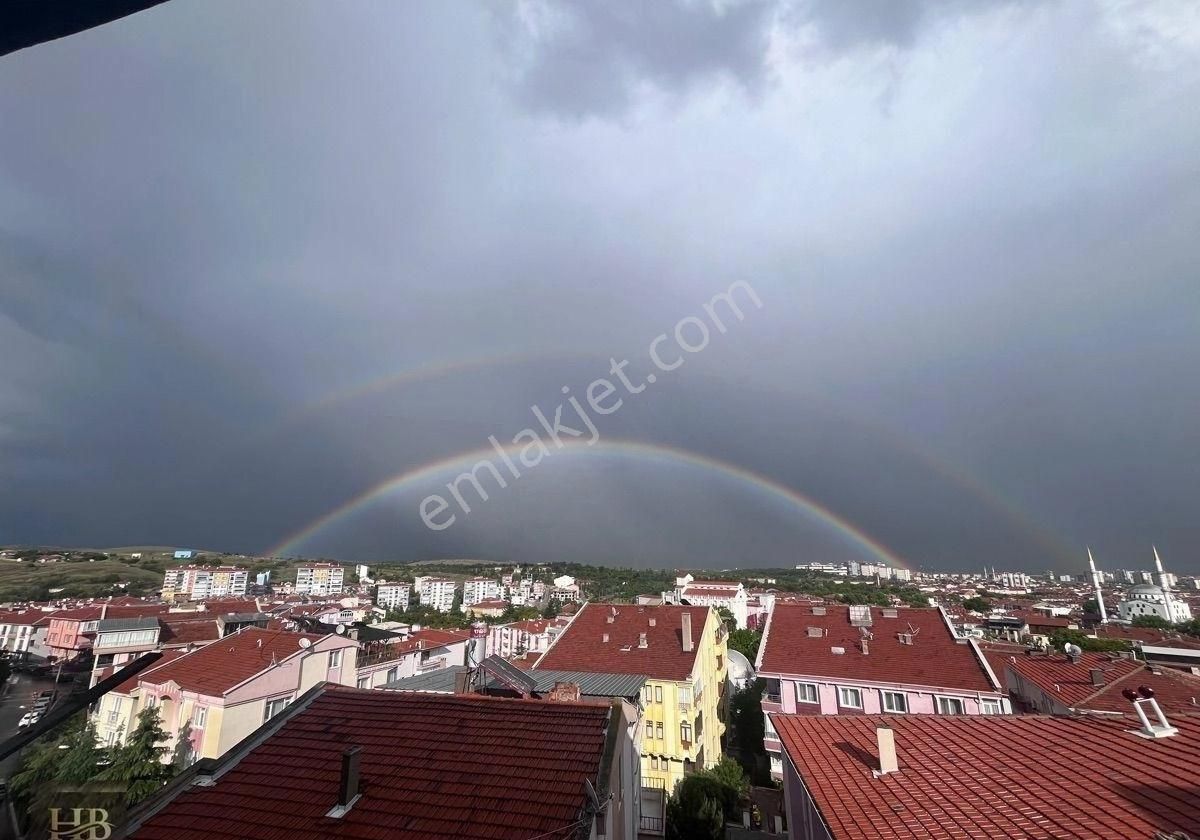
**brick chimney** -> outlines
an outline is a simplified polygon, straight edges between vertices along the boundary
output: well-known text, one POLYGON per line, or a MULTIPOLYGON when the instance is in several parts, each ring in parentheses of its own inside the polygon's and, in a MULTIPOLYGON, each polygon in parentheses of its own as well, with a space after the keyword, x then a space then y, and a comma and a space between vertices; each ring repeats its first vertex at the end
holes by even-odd
POLYGON ((691 652, 694 648, 694 642, 692 632, 692 618, 689 610, 685 610, 681 616, 682 624, 681 628, 682 644, 682 650, 685 652, 691 652))
POLYGON ((575 683, 556 681, 552 690, 547 694, 546 699, 555 702, 579 702, 581 697, 581 690, 579 684, 575 683))

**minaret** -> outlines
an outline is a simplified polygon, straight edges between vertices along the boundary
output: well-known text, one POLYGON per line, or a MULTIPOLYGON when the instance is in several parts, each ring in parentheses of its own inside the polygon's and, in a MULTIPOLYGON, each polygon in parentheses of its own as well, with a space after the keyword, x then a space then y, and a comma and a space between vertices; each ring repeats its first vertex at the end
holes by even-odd
POLYGON ((1101 581, 1101 576, 1096 567, 1090 547, 1087 550, 1089 561, 1089 566, 1095 591, 1102 624, 1106 624, 1108 620, 1102 592, 1101 581))
POLYGON ((1155 560, 1156 568, 1159 578, 1159 584, 1163 592, 1168 616, 1167 621, 1174 623, 1175 619, 1175 612, 1173 606, 1173 599, 1169 582, 1160 557, 1155 546, 1151 545, 1155 560))

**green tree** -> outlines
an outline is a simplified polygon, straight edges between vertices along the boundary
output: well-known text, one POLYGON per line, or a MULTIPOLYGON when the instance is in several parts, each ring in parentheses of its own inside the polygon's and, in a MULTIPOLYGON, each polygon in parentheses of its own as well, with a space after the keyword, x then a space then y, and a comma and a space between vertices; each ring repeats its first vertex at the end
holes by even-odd
POLYGON ((549 598, 541 614, 544 619, 552 619, 557 617, 561 610, 561 604, 557 599, 549 598))
POLYGON ((981 613, 986 613, 990 611, 992 604, 986 599, 980 596, 976 596, 964 600, 962 603, 963 608, 969 611, 981 613))
POLYGON ((735 629, 728 635, 727 646, 731 649, 736 650, 745 656, 751 663, 755 662, 762 636, 760 632, 746 629, 735 629))
POLYGON ((1077 630, 1058 630, 1050 638, 1050 647, 1060 652, 1067 642, 1078 645, 1082 650, 1092 652, 1112 652, 1129 650, 1129 644, 1125 640, 1117 639, 1103 639, 1091 637, 1077 630))
POLYGON ((145 708, 139 713, 136 726, 122 746, 113 750, 110 764, 98 777, 101 781, 118 782, 125 786, 128 804, 132 806, 158 791, 172 775, 172 767, 162 761, 170 749, 162 743, 168 738, 161 726, 157 708, 145 708))
POLYGON ((725 625, 727 628, 732 629, 737 627, 736 619, 731 610, 727 607, 722 606, 717 608, 717 612, 720 619, 725 625))
POLYGON ((743 797, 749 794, 750 783, 742 767, 735 759, 727 755, 722 757, 718 764, 702 773, 712 777, 721 787, 724 812, 726 820, 735 821, 739 819, 740 812, 739 805, 743 797))
POLYGON ((1174 625, 1161 617, 1156 615, 1144 615, 1133 618, 1131 622, 1133 626, 1138 627, 1150 628, 1164 630, 1172 629, 1174 625))
POLYGON ((721 840, 724 836, 725 810, 723 805, 726 794, 721 783, 711 777, 700 772, 686 777, 679 783, 668 801, 666 811, 666 836, 668 840, 721 840))

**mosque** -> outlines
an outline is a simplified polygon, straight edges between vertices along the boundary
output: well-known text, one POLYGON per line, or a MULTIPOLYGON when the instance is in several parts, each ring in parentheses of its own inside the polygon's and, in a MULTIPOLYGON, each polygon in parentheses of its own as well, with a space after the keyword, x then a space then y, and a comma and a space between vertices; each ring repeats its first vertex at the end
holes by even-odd
MULTIPOLYGON (((1132 586, 1117 606, 1120 621, 1130 622, 1139 617, 1155 616, 1172 623, 1181 623, 1191 621, 1193 617, 1189 605, 1184 599, 1176 597, 1172 592, 1171 579, 1164 570, 1163 565, 1156 549, 1154 549, 1156 568, 1157 584, 1149 583, 1132 586)), ((1099 597, 1098 579, 1097 592, 1099 597)))

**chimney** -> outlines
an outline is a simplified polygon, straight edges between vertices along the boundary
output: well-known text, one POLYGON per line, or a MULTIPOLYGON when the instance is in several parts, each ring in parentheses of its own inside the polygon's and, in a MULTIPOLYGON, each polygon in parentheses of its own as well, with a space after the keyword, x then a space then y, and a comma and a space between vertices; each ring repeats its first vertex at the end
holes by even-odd
POLYGON ((345 749, 342 754, 341 774, 337 804, 325 816, 334 818, 341 818, 349 811, 359 797, 359 771, 361 746, 354 746, 345 749))
POLYGON ((681 630, 682 638, 682 650, 685 652, 691 652, 694 648, 694 643, 692 633, 692 626, 691 615, 689 611, 685 610, 681 616, 682 624, 681 630))
POLYGON ((555 702, 579 702, 581 698, 581 690, 578 683, 556 681, 553 688, 547 696, 547 700, 555 702))
POLYGON ((602 643, 608 643, 610 638, 608 633, 604 633, 603 635, 602 633, 602 643))
POLYGON ((1096 687, 1103 686, 1105 683, 1103 670, 1098 668, 1094 668, 1089 670, 1092 685, 1096 687))
POLYGON ((894 733, 891 727, 887 725, 876 727, 877 742, 879 757, 879 769, 875 772, 875 776, 882 776, 891 773, 898 772, 898 762, 895 744, 894 733))
POLYGON ((641 649, 645 649, 648 647, 647 634, 645 633, 640 633, 639 638, 638 647, 641 649))
POLYGON ((463 670, 455 674, 454 683, 454 693, 457 695, 470 693, 469 689, 470 687, 471 674, 469 670, 463 670))
POLYGON ((1136 713, 1143 728, 1132 733, 1145 738, 1157 738, 1170 737, 1178 734, 1178 729, 1170 725, 1160 706, 1154 698, 1155 694, 1153 689, 1145 685, 1140 685, 1136 691, 1127 688, 1122 691, 1122 695, 1133 704, 1136 713), (1144 708, 1148 704, 1156 718, 1158 723, 1152 723, 1144 708))

